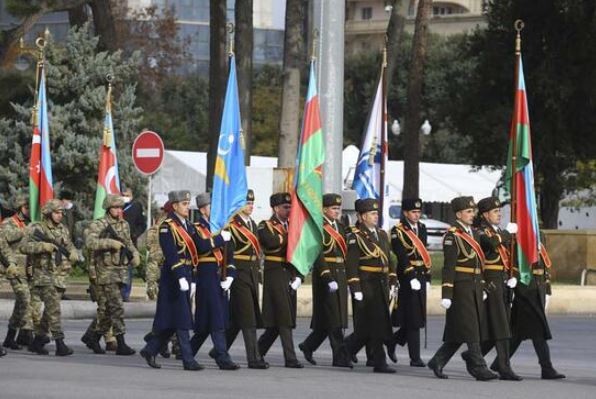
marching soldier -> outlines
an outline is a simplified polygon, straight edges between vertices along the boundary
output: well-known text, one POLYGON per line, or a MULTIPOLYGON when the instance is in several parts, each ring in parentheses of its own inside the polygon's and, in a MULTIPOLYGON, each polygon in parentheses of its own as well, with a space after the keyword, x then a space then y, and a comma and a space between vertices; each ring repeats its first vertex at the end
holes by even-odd
MULTIPOLYGON (((146 293, 149 300, 156 300, 158 292, 158 286, 160 274, 160 268, 164 261, 163 253, 160 246, 159 237, 159 230, 161 225, 172 211, 171 205, 168 200, 161 209, 162 213, 154 224, 147 230, 146 245, 148 252, 145 275, 146 281, 146 293)), ((172 346, 172 352, 176 355, 177 359, 182 359, 177 342, 177 337, 175 333, 171 338, 172 346)), ((169 358, 170 354, 167 342, 160 350, 160 355, 165 358, 169 358)), ((152 331, 143 338, 148 342, 152 335, 152 331)))
POLYGON ((259 241, 265 254, 263 292, 263 319, 265 330, 258 341, 259 353, 264 357, 278 336, 280 337, 284 353, 285 367, 292 368, 303 368, 304 366, 297 360, 294 347, 292 332, 296 325, 296 317, 297 305, 296 290, 300 287, 303 277, 286 259, 288 239, 288 219, 291 207, 291 201, 289 193, 282 192, 274 194, 270 197, 270 205, 274 212, 271 218, 260 223, 258 227, 258 233, 259 241))
POLYGON ((350 355, 354 356, 361 347, 365 345, 369 347, 371 360, 375 373, 396 373, 395 369, 388 367, 383 343, 391 338, 392 329, 389 311, 389 299, 395 295, 397 279, 394 269, 390 261, 390 243, 385 231, 377 228, 379 213, 379 207, 376 199, 361 199, 356 201, 355 206, 360 220, 351 230, 348 240, 348 250, 346 260, 347 278, 353 298, 354 320, 354 331, 345 341, 350 355))
POLYGON ((131 239, 128 223, 122 217, 124 202, 120 196, 114 195, 109 195, 104 199, 103 207, 106 211, 105 217, 92 222, 89 227, 86 238, 86 246, 93 255, 97 277, 96 283, 97 295, 97 321, 94 332, 90 340, 94 353, 106 353, 99 345, 100 339, 112 328, 117 341, 116 355, 131 355, 136 352, 126 344, 124 336, 126 331, 124 320, 124 309, 120 291, 126 275, 128 264, 138 268, 140 261, 139 254, 131 239))
POLYGON ((26 226, 29 222, 29 210, 28 197, 19 194, 14 200, 13 207, 16 213, 2 222, 1 239, 3 247, 6 243, 5 268, 5 275, 10 284, 15 295, 15 301, 13 311, 9 321, 7 334, 2 346, 11 349, 21 349, 21 346, 29 346, 33 338, 33 325, 30 289, 26 271, 26 257, 18 250, 24 236, 26 226))
POLYGON ((259 306, 259 272, 262 250, 257 235, 257 225, 251 217, 254 206, 254 191, 249 189, 247 193, 246 205, 233 219, 230 225, 234 247, 234 261, 237 271, 237 276, 231 287, 230 303, 231 323, 226 332, 227 349, 231 347, 239 332, 242 331, 249 369, 267 369, 270 365, 264 361, 258 349, 256 328, 262 328, 263 323, 259 306))
MULTIPOLYGON (((210 334, 215 350, 209 351, 221 370, 236 370, 240 367, 230 359, 227 349, 225 331, 229 324, 229 312, 228 293, 236 275, 236 270, 233 264, 233 246, 224 244, 220 245, 215 245, 205 250, 199 249, 198 272, 195 280, 196 286, 196 294, 191 289, 191 298, 196 295, 195 301, 196 306, 194 326, 194 334, 190 342, 193 355, 195 355, 210 334)), ((216 237, 211 234, 209 222, 211 198, 209 193, 204 193, 196 196, 196 203, 201 216, 195 226, 200 238, 212 242, 219 236, 224 243, 230 241, 232 235, 227 231, 223 230, 216 237)))
POLYGON ((313 268, 312 276, 313 306, 311 324, 312 333, 299 346, 307 361, 316 366, 313 354, 328 336, 333 352, 333 366, 342 367, 352 367, 345 347, 343 329, 347 328, 348 321, 347 300, 348 293, 345 266, 345 261, 347 253, 347 244, 345 238, 345 228, 338 220, 341 213, 342 197, 337 194, 324 194, 323 199, 324 226, 323 248, 313 268))
POLYGON ((509 311, 508 290, 515 288, 518 280, 514 277, 508 278, 507 273, 510 268, 508 247, 511 242, 511 234, 515 234, 517 230, 517 225, 513 223, 508 224, 506 230, 499 229, 499 225, 501 221, 501 203, 497 197, 487 197, 478 202, 479 213, 477 226, 480 239, 480 243, 485 255, 486 261, 484 269, 484 278, 488 296, 486 302, 486 313, 489 329, 489 337, 480 345, 483 357, 495 346, 499 362, 497 369, 501 380, 511 380, 518 381, 523 379, 512 371, 509 360, 509 341, 511 334, 509 323, 509 311))
POLYGON ((188 219, 190 208, 190 192, 186 190, 169 192, 168 198, 173 210, 161 224, 159 230, 159 240, 164 259, 160 274, 156 310, 152 330, 152 335, 140 354, 151 368, 162 368, 154 359, 160 350, 169 340, 173 333, 177 335, 183 362, 184 369, 194 371, 204 369, 195 360, 190 343, 189 332, 193 327, 193 317, 191 301, 191 288, 194 284, 194 275, 199 264, 199 251, 204 252, 215 247, 220 247, 224 245, 224 240, 222 236, 216 236, 211 239, 204 239, 199 236, 195 227, 188 219))
MULTIPOLYGON (((0 276, 6 275, 9 280, 17 279, 16 280, 24 279, 24 276, 20 275, 15 259, 7 241, 4 236, 4 232, 0 229, 0 276)), ((17 331, 13 323, 12 327, 9 320, 9 324, 7 336, 2 346, 0 346, 0 356, 6 355, 5 347, 13 349, 22 349, 21 346, 16 344, 15 339, 16 333, 17 331)))
POLYGON ((61 223, 64 209, 60 200, 51 199, 41 209, 42 221, 28 226, 20 248, 21 252, 28 255, 28 264, 32 267, 31 290, 33 295, 37 295, 44 305, 43 315, 39 326, 35 326, 35 336, 29 348, 33 352, 44 355, 49 353, 44 347, 46 340, 46 332, 50 331, 56 343, 56 356, 64 356, 71 355, 74 351, 64 344, 64 335, 61 324, 61 318, 60 301, 61 295, 58 290, 56 278, 60 269, 68 270, 71 264, 80 260, 76 248, 72 242, 67 228, 61 223))
MULTIPOLYGON (((547 341, 552 338, 545 311, 548 306, 549 299, 551 295, 550 271, 552 263, 544 245, 541 242, 539 250, 539 261, 532 265, 532 275, 529 285, 517 284, 511 312, 511 319, 512 339, 510 345, 510 357, 514 354, 523 340, 531 339, 541 367, 541 379, 561 379, 566 377, 553 368, 550 356, 550 351, 547 341)), ((491 366, 491 369, 496 369, 502 360, 497 357, 491 366)), ((514 271, 519 277, 519 271, 516 267, 514 271)))
POLYGON ((422 206, 422 199, 402 199, 403 217, 398 225, 393 227, 391 231, 391 244, 398 261, 397 274, 400 288, 397 296, 398 305, 394 315, 394 324, 400 328, 393 336, 387 345, 388 355, 392 361, 396 362, 395 347, 396 343, 403 346, 407 343, 411 367, 426 367, 425 363, 420 358, 420 329, 426 326, 426 304, 427 294, 430 289, 431 273, 431 258, 426 248, 427 242, 427 233, 425 224, 420 221, 422 206))
POLYGON ((472 197, 457 197, 450 202, 457 221, 448 231, 443 239, 444 261, 441 306, 447 310, 443 339, 444 343, 429 362, 428 366, 438 378, 445 379, 449 377, 441 371, 462 344, 466 343, 468 348, 467 352, 462 353, 468 372, 479 381, 493 380, 499 376, 489 371, 481 354, 480 343, 487 335, 484 301, 486 297, 483 287, 482 273, 485 261, 483 252, 478 242, 478 233, 472 230, 472 225, 476 209, 476 205, 472 197))

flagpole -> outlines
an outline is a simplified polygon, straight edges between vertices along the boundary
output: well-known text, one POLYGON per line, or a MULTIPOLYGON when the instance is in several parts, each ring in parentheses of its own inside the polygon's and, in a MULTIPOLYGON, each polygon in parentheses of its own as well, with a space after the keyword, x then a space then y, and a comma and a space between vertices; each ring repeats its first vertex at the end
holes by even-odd
MULTIPOLYGON (((516 174, 519 172, 516 170, 517 160, 517 134, 512 134, 512 148, 511 165, 509 165, 511 172, 511 212, 510 219, 512 223, 517 223, 517 199, 516 174)), ((519 67, 521 55, 521 32, 524 27, 523 20, 519 19, 514 22, 514 29, 516 30, 515 49, 515 61, 514 84, 514 104, 515 104, 519 82, 519 67)), ((516 235, 513 233, 510 247, 511 259, 511 263, 509 271, 509 277, 513 277, 517 259, 516 248, 516 235)), ((514 118, 512 118, 512 124, 511 128, 513 131, 513 122, 514 118)))
MULTIPOLYGON (((381 75, 382 105, 381 103, 382 111, 381 136, 380 144, 381 142, 381 149, 380 174, 379 195, 380 193, 379 204, 380 212, 378 222, 381 229, 383 225, 385 194, 385 172, 386 164, 385 166, 386 150, 386 122, 387 118, 386 111, 387 95, 386 78, 387 56, 387 43, 385 43, 382 53, 382 68, 381 75)), ((387 42, 387 36, 385 36, 385 42, 387 42)))

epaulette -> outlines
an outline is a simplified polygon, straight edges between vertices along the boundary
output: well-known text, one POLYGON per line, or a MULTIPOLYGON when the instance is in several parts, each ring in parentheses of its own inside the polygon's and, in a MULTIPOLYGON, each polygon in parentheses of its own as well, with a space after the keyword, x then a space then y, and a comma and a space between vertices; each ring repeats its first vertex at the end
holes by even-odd
POLYGON ((159 232, 161 233, 165 233, 169 232, 169 223, 173 222, 171 218, 167 218, 165 219, 164 219, 160 226, 159 232))
POLYGON ((457 228, 455 227, 450 227, 448 230, 448 232, 455 233, 457 230, 457 228))
POLYGON ((359 228, 355 226, 351 226, 350 229, 351 232, 355 234, 360 232, 360 229, 359 228))

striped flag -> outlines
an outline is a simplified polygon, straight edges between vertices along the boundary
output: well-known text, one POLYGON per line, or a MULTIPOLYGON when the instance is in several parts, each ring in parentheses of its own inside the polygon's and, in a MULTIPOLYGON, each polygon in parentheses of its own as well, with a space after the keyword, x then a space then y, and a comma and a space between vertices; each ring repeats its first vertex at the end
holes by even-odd
POLYGON ((248 189, 244 159, 245 155, 241 127, 241 121, 236 72, 235 57, 231 53, 229 61, 229 75, 224 103, 217 154, 215 165, 211 206, 210 224, 212 232, 217 232, 224 228, 229 221, 246 203, 246 198, 248 189))
POLYGON ((99 152, 99 162, 97 184, 96 194, 93 217, 96 219, 102 218, 105 214, 103 207, 103 200, 110 194, 117 194, 121 193, 118 165, 116 149, 116 142, 112 119, 111 108, 111 85, 109 85, 106 100, 103 136, 99 152))
POLYGON ((508 190, 516 200, 512 208, 512 221, 518 223, 518 231, 516 236, 517 244, 517 261, 520 272, 520 281, 527 286, 531 280, 531 265, 538 261, 539 230, 534 180, 530 124, 522 60, 521 55, 517 55, 517 62, 518 66, 517 87, 515 95, 509 142, 508 159, 506 174, 508 190), (514 164, 513 157, 515 152, 516 159, 514 164))
POLYGON ((49 129, 45 73, 43 66, 40 66, 40 81, 38 91, 38 96, 34 111, 33 122, 33 132, 29 168, 29 187, 30 217, 32 221, 39 221, 41 216, 40 213, 41 208, 46 202, 54 197, 53 188, 53 181, 51 163, 49 129))
POLYGON ((322 197, 323 193, 322 169, 325 158, 324 136, 321 126, 319 101, 315 71, 315 61, 311 61, 309 84, 297 157, 297 164, 294 178, 295 188, 291 195, 292 207, 290 213, 288 238, 287 259, 301 274, 306 275, 322 249, 323 231, 322 197))
POLYGON ((375 198, 380 200, 383 184, 381 174, 382 163, 386 163, 387 157, 387 138, 386 103, 383 98, 383 70, 380 77, 373 104, 369 117, 358 159, 354 176, 352 187, 356 192, 358 199, 375 198), (385 137, 380 137, 383 133, 385 137))

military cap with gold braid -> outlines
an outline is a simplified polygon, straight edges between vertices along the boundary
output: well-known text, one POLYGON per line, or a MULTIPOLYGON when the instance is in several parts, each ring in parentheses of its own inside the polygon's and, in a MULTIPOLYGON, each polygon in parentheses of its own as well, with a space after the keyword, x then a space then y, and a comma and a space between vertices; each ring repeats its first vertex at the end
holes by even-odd
POLYGON ((282 193, 276 193, 270 196, 270 205, 273 209, 273 207, 285 204, 290 204, 291 202, 291 198, 289 193, 285 192, 280 192, 282 193))
POLYGON ((478 203, 478 209, 480 213, 488 212, 494 209, 501 208, 502 204, 500 200, 496 197, 489 197, 481 199, 478 203))
POLYGON ((462 197, 458 197, 454 198, 451 202, 452 209, 454 213, 468 209, 472 209, 476 208, 476 205, 472 196, 462 196, 462 197))
POLYGON ((407 198, 402 200, 402 211, 421 210, 422 208, 422 200, 419 198, 407 198))
POLYGON ((247 194, 246 201, 253 201, 254 203, 255 198, 254 191, 252 189, 248 189, 247 194))
POLYGON ((364 213, 374 211, 378 211, 379 209, 378 201, 376 199, 370 198, 366 198, 368 199, 362 199, 356 200, 355 205, 355 210, 359 213, 364 213))
POLYGON ((323 199, 323 207, 340 206, 342 205, 342 199, 341 195, 333 193, 327 193, 329 194, 324 194, 323 199))

